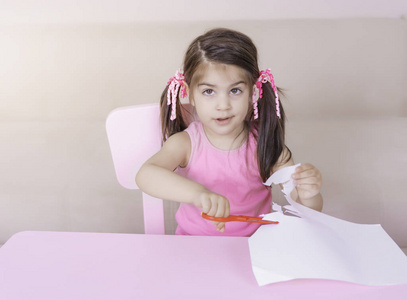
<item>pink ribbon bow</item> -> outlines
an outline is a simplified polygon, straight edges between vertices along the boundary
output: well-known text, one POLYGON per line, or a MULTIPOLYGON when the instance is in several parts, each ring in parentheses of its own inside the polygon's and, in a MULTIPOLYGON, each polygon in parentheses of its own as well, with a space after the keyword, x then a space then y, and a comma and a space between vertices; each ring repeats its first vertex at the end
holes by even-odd
POLYGON ((186 92, 186 85, 185 81, 184 76, 181 70, 178 70, 173 77, 170 78, 167 84, 167 87, 169 84, 167 95, 167 105, 172 105, 170 120, 172 120, 176 119, 176 105, 178 92, 181 86, 180 95, 181 98, 185 98, 187 93, 186 92))
POLYGON ((268 70, 261 70, 260 75, 257 80, 255 85, 255 89, 253 93, 252 99, 254 110, 254 119, 258 119, 258 110, 257 103, 259 99, 263 97, 263 91, 262 87, 263 83, 265 83, 270 82, 270 83, 275 95, 276 109, 276 115, 280 118, 281 118, 279 102, 279 98, 277 88, 275 84, 273 76, 270 69, 266 69, 268 70))

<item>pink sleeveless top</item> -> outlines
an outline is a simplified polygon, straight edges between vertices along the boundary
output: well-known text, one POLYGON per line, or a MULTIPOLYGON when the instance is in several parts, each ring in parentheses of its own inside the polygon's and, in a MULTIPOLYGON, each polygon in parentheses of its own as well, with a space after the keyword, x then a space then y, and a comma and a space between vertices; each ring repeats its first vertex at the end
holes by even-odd
MULTIPOLYGON (((224 196, 230 201, 230 215, 239 215, 256 216, 271 212, 271 189, 264 186, 259 173, 256 158, 256 140, 251 134, 249 140, 239 148, 231 150, 221 150, 213 146, 207 138, 201 122, 192 122, 185 131, 189 134, 191 142, 191 153, 188 165, 184 168, 176 168, 176 173, 201 184, 213 192, 224 196)), ((215 225, 201 217, 201 209, 192 204, 181 203, 176 215, 176 219, 178 223, 176 234, 193 235, 232 236, 251 236, 261 224, 238 222, 227 222, 223 233, 217 231, 215 225)))

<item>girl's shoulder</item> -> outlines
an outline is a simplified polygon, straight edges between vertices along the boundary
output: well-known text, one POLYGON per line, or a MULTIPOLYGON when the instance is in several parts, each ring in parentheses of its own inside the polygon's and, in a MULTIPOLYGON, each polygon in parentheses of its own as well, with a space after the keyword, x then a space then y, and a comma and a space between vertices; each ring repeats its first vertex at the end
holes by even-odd
POLYGON ((172 135, 164 142, 163 147, 181 147, 190 144, 190 139, 189 134, 185 131, 180 131, 182 132, 178 132, 172 135))
POLYGON ((175 160, 180 162, 179 166, 184 167, 188 162, 190 157, 191 149, 191 141, 189 136, 187 132, 183 131, 174 134, 169 137, 165 142, 162 147, 160 151, 163 154, 167 157, 175 160))

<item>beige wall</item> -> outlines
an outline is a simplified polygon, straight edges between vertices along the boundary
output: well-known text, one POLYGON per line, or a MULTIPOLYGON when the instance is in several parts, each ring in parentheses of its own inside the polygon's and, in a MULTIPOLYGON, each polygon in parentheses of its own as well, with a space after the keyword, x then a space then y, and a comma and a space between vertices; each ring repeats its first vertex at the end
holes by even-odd
POLYGON ((405 214, 407 210, 405 181, 407 162, 405 137, 407 133, 407 21, 400 19, 348 19, 344 20, 299 20, 192 23, 167 23, 8 25, 0 25, 0 243, 5 242, 14 233, 24 230, 47 230, 143 233, 141 204, 138 192, 123 190, 116 181, 104 127, 106 115, 116 107, 157 101, 168 78, 180 67, 186 46, 198 34, 209 28, 221 25, 241 30, 252 37, 259 49, 261 68, 271 67, 278 85, 286 89, 285 107, 289 118, 288 142, 298 161, 315 163, 324 173, 325 212, 356 222, 382 223, 400 246, 407 247, 407 237, 399 227, 406 228, 405 214), (384 174, 384 181, 379 180, 379 174, 384 174))
POLYGON ((304 19, 366 18, 399 18, 407 13, 407 2, 403 0, 371 0, 367 2, 363 0, 291 0, 287 1, 275 0, 205 0, 205 2, 184 0, 174 0, 170 1, 160 0, 145 1, 141 0, 81 0, 74 3, 70 0, 42 0, 38 1, 24 0, 1 0, 0 23, 91 23, 150 22, 171 22, 175 21, 200 22, 248 20, 304 19))

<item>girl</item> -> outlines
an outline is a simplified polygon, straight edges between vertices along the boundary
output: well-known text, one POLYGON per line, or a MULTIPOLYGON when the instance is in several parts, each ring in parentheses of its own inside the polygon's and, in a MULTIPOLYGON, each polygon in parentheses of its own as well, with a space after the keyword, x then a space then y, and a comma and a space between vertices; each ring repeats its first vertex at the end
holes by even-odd
MULTIPOLYGON (((273 78, 269 70, 259 71, 257 59, 257 50, 250 38, 243 34, 232 30, 218 28, 198 37, 189 46, 184 59, 184 73, 178 72, 170 80, 161 97, 161 117, 164 146, 142 166, 136 177, 137 185, 145 192, 157 198, 181 202, 176 217, 178 224, 176 234, 250 236, 255 232, 260 224, 237 222, 212 224, 201 217, 201 211, 211 216, 226 217, 230 214, 257 216, 271 211, 271 189, 263 184, 271 174, 281 168, 294 164, 290 150, 284 145, 285 116, 273 78), (180 99, 187 96, 198 120, 188 124, 185 106, 181 104, 180 99)), ((321 174, 312 164, 304 164, 296 169, 293 175, 296 185, 292 198, 304 205, 318 210, 322 210, 321 183, 321 174)))

